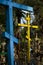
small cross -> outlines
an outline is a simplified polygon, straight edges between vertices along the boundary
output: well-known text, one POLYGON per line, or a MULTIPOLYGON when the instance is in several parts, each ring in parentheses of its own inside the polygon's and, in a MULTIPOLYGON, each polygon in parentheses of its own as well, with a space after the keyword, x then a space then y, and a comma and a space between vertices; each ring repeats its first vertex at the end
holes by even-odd
POLYGON ((28 28, 27 32, 27 36, 26 37, 28 40, 28 52, 27 53, 28 57, 28 61, 30 61, 30 40, 31 42, 30 35, 30 27, 34 28, 38 28, 38 26, 32 26, 30 25, 30 21, 31 19, 29 15, 27 15, 26 20, 27 20, 27 24, 20 24, 19 22, 18 26, 28 27, 26 28, 28 28))
POLYGON ((35 41, 40 40, 40 38, 38 38, 38 33, 36 33, 35 41))

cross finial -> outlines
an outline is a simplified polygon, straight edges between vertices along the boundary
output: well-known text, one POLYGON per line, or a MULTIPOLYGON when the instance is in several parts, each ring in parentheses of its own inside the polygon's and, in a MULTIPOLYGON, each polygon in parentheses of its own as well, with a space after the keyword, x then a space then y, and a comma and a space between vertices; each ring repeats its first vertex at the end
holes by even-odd
POLYGON ((31 19, 30 17, 30 13, 27 13, 26 18, 27 21, 30 21, 31 19))

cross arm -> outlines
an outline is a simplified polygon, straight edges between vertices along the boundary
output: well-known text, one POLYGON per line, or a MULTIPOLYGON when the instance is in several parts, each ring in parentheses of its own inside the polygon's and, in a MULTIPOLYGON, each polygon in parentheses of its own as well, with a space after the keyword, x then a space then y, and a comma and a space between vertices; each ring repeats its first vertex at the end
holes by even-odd
POLYGON ((39 28, 39 26, 31 26, 30 24, 30 27, 38 29, 36 28, 39 28))
POLYGON ((35 40, 40 40, 40 38, 35 38, 35 40))
POLYGON ((0 0, 0 4, 3 5, 4 5, 8 6, 9 4, 9 2, 4 0, 0 0))
POLYGON ((13 41, 18 44, 18 39, 14 37, 13 36, 13 41))
POLYGON ((29 25, 24 24, 20 24, 19 22, 18 26, 28 27, 27 26, 29 25))
POLYGON ((19 22, 18 26, 29 27, 36 28, 40 28, 38 26, 34 26, 26 24, 20 24, 19 22))
POLYGON ((8 39, 10 38, 10 36, 7 32, 3 32, 2 35, 4 37, 8 39))
POLYGON ((2 36, 8 39, 10 39, 10 35, 12 38, 13 42, 17 43, 18 45, 18 39, 17 39, 13 36, 6 32, 4 32, 3 31, 2 36))
POLYGON ((25 37, 31 41, 33 40, 27 36, 25 37))
POLYGON ((14 2, 2 0, 0 0, 0 4, 8 6, 10 6, 21 9, 29 11, 32 11, 33 13, 33 8, 29 6, 27 6, 20 4, 14 2))
POLYGON ((29 6, 27 6, 20 4, 13 2, 12 5, 14 7, 25 10, 30 11, 34 12, 33 11, 33 8, 29 6))

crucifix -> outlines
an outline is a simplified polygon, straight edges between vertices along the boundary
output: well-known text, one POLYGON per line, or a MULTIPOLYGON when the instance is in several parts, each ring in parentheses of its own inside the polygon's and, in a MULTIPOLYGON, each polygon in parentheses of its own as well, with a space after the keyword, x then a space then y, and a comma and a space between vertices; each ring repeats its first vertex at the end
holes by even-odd
POLYGON ((7 31, 3 32, 3 36, 7 39, 8 39, 7 44, 7 49, 8 61, 8 65, 15 65, 14 62, 14 42, 18 44, 18 39, 14 37, 13 28, 13 8, 17 8, 28 11, 32 11, 33 13, 33 8, 29 6, 27 6, 13 2, 11 1, 13 0, 0 0, 0 5, 2 5, 6 7, 6 30, 7 31))
POLYGON ((27 32, 27 36, 26 37, 28 40, 28 49, 27 53, 28 57, 28 61, 30 62, 30 40, 31 42, 30 35, 30 27, 34 28, 38 28, 38 26, 37 25, 33 26, 35 25, 30 25, 30 21, 31 19, 28 13, 27 14, 27 18, 26 16, 27 24, 22 24, 18 23, 18 26, 27 27, 28 28, 27 32))

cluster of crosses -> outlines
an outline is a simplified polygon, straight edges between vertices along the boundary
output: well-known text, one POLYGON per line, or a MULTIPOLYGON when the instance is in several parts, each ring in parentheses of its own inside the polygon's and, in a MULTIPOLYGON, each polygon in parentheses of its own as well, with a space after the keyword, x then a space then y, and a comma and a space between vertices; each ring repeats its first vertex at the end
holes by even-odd
MULTIPOLYGON (((8 65, 15 65, 14 62, 15 61, 14 56, 14 42, 18 44, 18 39, 14 37, 13 28, 13 8, 17 8, 28 11, 33 11, 33 8, 29 6, 27 6, 13 2, 11 1, 13 0, 0 0, 0 4, 4 6, 6 6, 6 30, 3 34, 3 35, 7 40, 8 38, 7 45, 8 50, 7 48, 8 60, 8 65)), ((29 17, 27 18, 28 24, 27 25, 21 24, 23 25, 19 24, 17 25, 22 26, 28 27, 28 44, 29 50, 30 48, 30 28, 31 26, 29 21, 29 17)), ((30 50, 28 52, 29 52, 28 56, 30 60, 30 50)), ((34 29, 34 27, 37 28, 37 26, 32 26, 34 29)))

